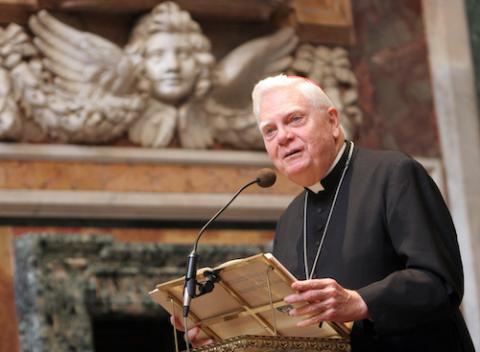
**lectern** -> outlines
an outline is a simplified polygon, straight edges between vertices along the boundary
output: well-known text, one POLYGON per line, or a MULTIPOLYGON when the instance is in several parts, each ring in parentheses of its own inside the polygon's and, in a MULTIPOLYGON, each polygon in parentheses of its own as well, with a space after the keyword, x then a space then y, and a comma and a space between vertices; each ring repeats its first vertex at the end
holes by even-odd
MULTIPOLYGON (((349 338, 350 324, 324 322, 319 325, 300 328, 295 324, 303 318, 291 317, 287 312, 295 306, 284 303, 283 298, 292 293, 291 283, 297 279, 270 253, 262 253, 251 257, 229 261, 215 268, 202 268, 197 271, 197 280, 201 288, 208 286, 212 290, 195 298, 191 301, 188 326, 200 326, 202 337, 213 338, 217 343, 196 349, 196 351, 228 352, 233 351, 259 352, 282 351, 298 352, 303 351, 319 352, 350 351, 349 338)), ((181 317, 184 277, 157 285, 149 295, 173 316, 181 317)))

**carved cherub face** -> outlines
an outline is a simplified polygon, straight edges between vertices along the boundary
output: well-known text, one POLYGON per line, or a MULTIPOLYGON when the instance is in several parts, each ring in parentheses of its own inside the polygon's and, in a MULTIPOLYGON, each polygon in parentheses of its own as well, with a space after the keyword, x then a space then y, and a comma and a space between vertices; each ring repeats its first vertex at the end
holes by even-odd
POLYGON ((146 43, 145 62, 145 68, 147 76, 152 82, 152 91, 154 98, 175 105, 179 104, 184 99, 191 94, 197 82, 200 72, 200 68, 195 58, 194 49, 189 41, 188 34, 159 32, 151 36, 146 43))
POLYGON ((210 42, 203 34, 199 25, 190 17, 189 13, 181 10, 176 3, 166 1, 155 7, 150 14, 141 19, 135 28, 127 48, 127 52, 142 56, 144 60, 144 72, 152 87, 152 97, 158 101, 177 106, 191 98, 199 98, 205 96, 211 85, 211 70, 215 60, 210 51, 210 42))

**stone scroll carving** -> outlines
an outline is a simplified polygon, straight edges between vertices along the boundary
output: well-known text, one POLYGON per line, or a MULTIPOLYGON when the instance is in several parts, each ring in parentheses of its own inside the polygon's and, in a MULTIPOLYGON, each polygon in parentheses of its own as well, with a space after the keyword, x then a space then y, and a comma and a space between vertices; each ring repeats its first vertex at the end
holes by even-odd
POLYGON ((239 149, 263 149, 263 143, 251 111, 250 92, 257 80, 269 75, 284 72, 307 76, 325 87, 345 116, 344 123, 350 132, 361 119, 361 113, 357 105, 357 85, 346 50, 321 46, 316 48, 307 44, 298 45, 298 40, 291 28, 284 28, 270 35, 249 41, 236 48, 217 63, 210 50, 210 42, 197 23, 173 2, 163 2, 142 18, 133 29, 128 43, 121 47, 95 34, 80 31, 58 20, 43 10, 29 19, 29 28, 34 36, 28 36, 24 28, 14 24, 0 30, 0 140, 99 144, 127 138, 134 143, 145 147, 164 148, 172 145, 188 148, 204 149, 219 144, 239 149))

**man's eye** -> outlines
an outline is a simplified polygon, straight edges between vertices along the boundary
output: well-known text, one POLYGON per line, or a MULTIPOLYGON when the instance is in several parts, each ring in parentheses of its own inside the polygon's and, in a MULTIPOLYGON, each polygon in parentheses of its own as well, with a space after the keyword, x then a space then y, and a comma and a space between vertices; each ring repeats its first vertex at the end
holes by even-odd
POLYGON ((291 122, 296 123, 301 122, 303 120, 303 116, 299 115, 296 115, 291 118, 291 122))
POLYGON ((275 133, 275 128, 267 128, 263 129, 263 135, 268 138, 269 137, 273 137, 275 133))

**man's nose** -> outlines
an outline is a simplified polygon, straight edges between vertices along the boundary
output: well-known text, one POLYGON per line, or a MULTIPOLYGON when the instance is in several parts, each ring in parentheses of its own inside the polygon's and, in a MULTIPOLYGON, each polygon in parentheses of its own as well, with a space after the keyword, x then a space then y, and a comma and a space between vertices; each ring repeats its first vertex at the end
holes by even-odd
POLYGON ((289 142, 292 138, 292 133, 288 127, 287 127, 282 126, 278 128, 277 136, 279 145, 280 144, 285 144, 289 142))

